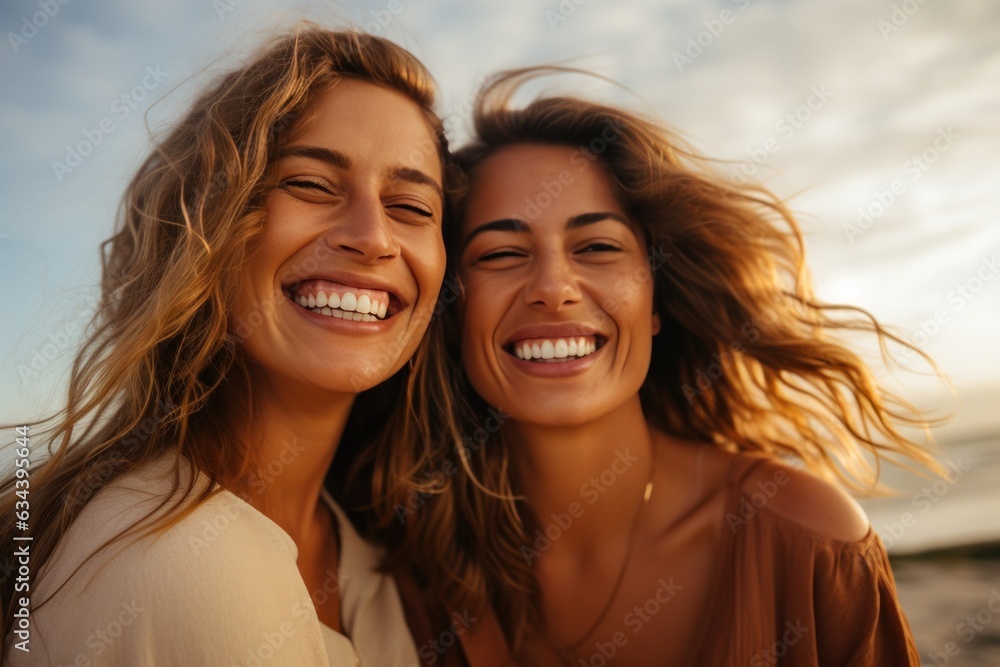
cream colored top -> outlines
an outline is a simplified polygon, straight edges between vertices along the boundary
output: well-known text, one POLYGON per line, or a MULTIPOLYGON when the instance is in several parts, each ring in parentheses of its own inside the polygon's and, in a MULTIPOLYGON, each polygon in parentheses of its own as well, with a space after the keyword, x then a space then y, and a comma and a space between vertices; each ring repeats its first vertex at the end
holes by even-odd
MULTIPOLYGON (((344 514, 324 489, 322 496, 335 512, 339 525, 341 560, 322 588, 311 592, 314 600, 339 591, 344 635, 322 624, 296 565, 297 547, 289 535, 266 516, 229 491, 221 491, 169 529, 134 543, 126 537, 86 560, 99 546, 151 512, 166 498, 172 482, 173 454, 115 480, 85 506, 32 586, 30 654, 13 648, 13 637, 7 638, 11 667, 26 665, 155 666, 205 666, 385 667, 417 665, 417 655, 393 580, 375 571, 381 552, 362 540, 344 514), (52 599, 35 609, 54 592, 52 599)), ((199 472, 198 489, 206 488, 208 479, 199 472)), ((190 477, 190 465, 182 473, 190 477)))

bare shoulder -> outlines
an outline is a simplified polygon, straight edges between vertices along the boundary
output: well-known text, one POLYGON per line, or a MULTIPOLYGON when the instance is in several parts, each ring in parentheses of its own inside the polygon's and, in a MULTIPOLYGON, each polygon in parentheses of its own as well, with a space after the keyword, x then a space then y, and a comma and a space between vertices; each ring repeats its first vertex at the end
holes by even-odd
MULTIPOLYGON (((859 504, 842 488, 807 470, 797 467, 778 458, 770 458, 754 468, 742 483, 742 488, 756 509, 766 506, 769 511, 819 536, 847 543, 859 542, 869 534, 870 522, 859 504)), ((682 516, 705 502, 723 502, 723 494, 740 454, 709 443, 692 441, 658 434, 658 445, 669 455, 661 457, 663 467, 671 471, 670 486, 678 491, 674 496, 691 498, 691 502, 675 513, 682 516)), ((668 524, 672 515, 666 514, 668 524)))
POLYGON ((769 510, 821 536, 847 543, 858 542, 867 536, 870 530, 870 522, 864 511, 853 497, 841 487, 809 471, 775 458, 757 466, 743 482, 743 491, 752 494, 759 494, 760 502, 765 503, 769 510))

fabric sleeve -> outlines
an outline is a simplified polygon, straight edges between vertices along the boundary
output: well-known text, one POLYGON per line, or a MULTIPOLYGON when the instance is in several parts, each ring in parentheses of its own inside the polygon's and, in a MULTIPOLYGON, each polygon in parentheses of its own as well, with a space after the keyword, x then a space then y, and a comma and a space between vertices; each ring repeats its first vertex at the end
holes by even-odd
POLYGON ((743 664, 758 667, 817 665, 824 667, 865 666, 920 666, 919 654, 896 594, 895 583, 883 543, 871 527, 863 538, 847 541, 822 532, 822 521, 807 526, 790 518, 785 496, 779 495, 781 481, 768 485, 775 476, 751 477, 768 459, 756 456, 741 456, 730 471, 730 495, 726 502, 726 522, 720 547, 722 558, 712 605, 712 628, 727 628, 723 631, 708 631, 708 624, 698 645, 698 664, 715 665, 743 664))
POLYGON ((894 579, 885 548, 873 529, 862 541, 852 544, 830 543, 817 551, 815 570, 814 597, 816 624, 816 649, 821 665, 861 667, 920 665, 920 658, 907 621, 897 598, 894 579))

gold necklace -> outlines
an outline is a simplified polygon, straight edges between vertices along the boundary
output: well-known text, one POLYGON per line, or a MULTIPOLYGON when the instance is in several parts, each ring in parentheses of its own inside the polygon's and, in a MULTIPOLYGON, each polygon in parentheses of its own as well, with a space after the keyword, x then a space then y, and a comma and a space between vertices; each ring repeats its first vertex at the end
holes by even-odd
POLYGON ((650 461, 651 465, 649 478, 645 486, 642 501, 633 521, 630 533, 628 550, 622 564, 611 592, 600 613, 594 622, 580 638, 567 647, 559 649, 549 640, 550 645, 571 661, 575 661, 575 651, 581 647, 594 633, 609 612, 623 582, 627 568, 633 554, 638 535, 638 528, 643 511, 650 499, 654 484, 655 460, 655 447, 651 446, 651 452, 650 461))

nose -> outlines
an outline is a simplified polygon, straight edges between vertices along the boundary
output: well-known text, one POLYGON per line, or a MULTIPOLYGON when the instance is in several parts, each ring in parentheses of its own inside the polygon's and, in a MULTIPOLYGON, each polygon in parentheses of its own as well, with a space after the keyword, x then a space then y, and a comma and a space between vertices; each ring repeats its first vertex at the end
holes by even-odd
POLYGON ((381 201, 377 195, 373 193, 355 197, 346 208, 342 208, 335 213, 336 217, 326 234, 326 244, 334 251, 351 256, 354 261, 373 263, 395 257, 399 254, 400 249, 381 201))
POLYGON ((578 282, 578 278, 569 260, 560 253, 553 253, 549 255, 539 256, 524 291, 524 300, 529 305, 545 308, 557 312, 565 306, 577 303, 581 300, 581 293, 578 282))

